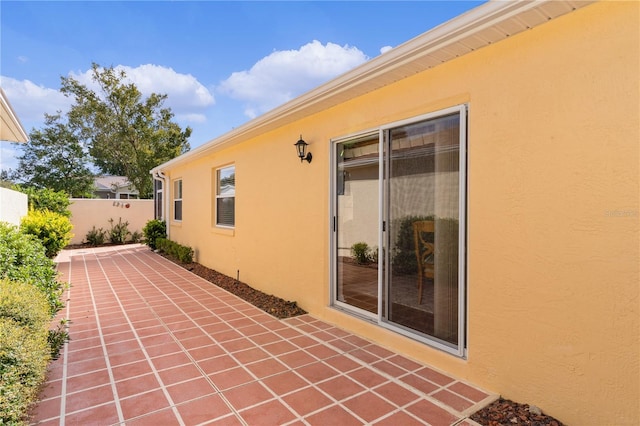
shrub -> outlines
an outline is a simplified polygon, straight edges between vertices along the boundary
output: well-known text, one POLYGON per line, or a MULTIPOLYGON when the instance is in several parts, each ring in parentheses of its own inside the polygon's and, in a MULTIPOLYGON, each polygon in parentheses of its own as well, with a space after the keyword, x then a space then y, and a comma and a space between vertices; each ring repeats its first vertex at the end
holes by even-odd
POLYGON ((67 217, 71 217, 71 213, 69 209, 70 202, 68 194, 63 191, 56 191, 45 188, 19 188, 20 191, 28 195, 29 210, 39 210, 37 211, 48 210, 60 214, 67 217))
POLYGON ((88 243, 92 246, 99 246, 104 244, 106 239, 106 231, 102 228, 96 228, 94 225, 91 230, 87 232, 85 238, 88 243))
POLYGON ((185 246, 180 245, 180 244, 165 238, 158 238, 156 241, 157 248, 163 252, 178 259, 180 262, 187 263, 191 263, 193 260, 193 256, 194 252, 192 248, 185 246))
POLYGON ((39 389, 45 378, 46 370, 50 357, 50 347, 47 340, 48 334, 47 326, 49 317, 47 299, 31 284, 0 280, 0 424, 18 424, 23 422, 32 403, 36 400, 39 389))
POLYGON ((147 222, 143 228, 143 232, 146 244, 152 249, 154 250, 158 248, 156 243, 157 239, 162 238, 166 238, 166 222, 159 220, 155 219, 147 222))
POLYGON ((26 217, 23 218, 21 224, 21 232, 33 235, 41 241, 45 248, 47 257, 54 258, 69 242, 73 235, 71 231, 73 227, 69 218, 63 215, 47 210, 31 210, 26 217))
POLYGON ((114 220, 112 217, 109 221, 111 228, 108 232, 110 241, 115 244, 124 244, 131 233, 128 229, 129 221, 122 222, 122 218, 119 218, 118 223, 114 225, 114 220))
POLYGON ((46 256, 44 247, 40 241, 32 235, 20 233, 16 227, 0 221, 0 279, 4 278, 33 285, 43 293, 49 305, 49 312, 52 316, 63 307, 60 297, 65 284, 58 282, 54 262, 46 256))
POLYGON ((134 243, 139 243, 141 242, 143 238, 143 234, 138 231, 136 231, 131 234, 131 241, 134 243))
POLYGON ((351 247, 351 252, 355 259, 358 264, 369 264, 371 259, 370 254, 370 249, 367 243, 363 242, 356 242, 351 247))

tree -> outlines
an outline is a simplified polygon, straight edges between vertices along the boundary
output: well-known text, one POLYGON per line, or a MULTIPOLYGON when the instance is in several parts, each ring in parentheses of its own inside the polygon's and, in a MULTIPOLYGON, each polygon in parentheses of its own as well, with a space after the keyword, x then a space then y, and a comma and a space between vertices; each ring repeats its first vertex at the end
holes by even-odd
POLYGON ((62 191, 72 197, 92 197, 94 182, 94 177, 89 167, 90 161, 89 155, 83 147, 77 133, 69 124, 64 122, 59 114, 51 115, 45 114, 45 127, 41 130, 32 130, 29 140, 22 148, 22 154, 18 156, 19 166, 17 170, 12 173, 12 178, 27 187, 42 188, 47 188, 57 192, 62 191))
POLYGON ((69 97, 73 96, 75 101, 68 114, 69 122, 81 129, 81 139, 86 142, 95 164, 104 173, 126 176, 131 184, 138 190, 141 198, 151 198, 153 194, 153 181, 149 171, 158 165, 190 150, 188 140, 192 130, 188 127, 183 131, 177 123, 172 122, 173 114, 170 109, 162 107, 167 95, 151 93, 145 100, 135 84, 128 82, 126 72, 112 68, 101 68, 98 64, 92 63, 92 79, 99 89, 97 93, 71 77, 62 77, 61 92, 69 97))

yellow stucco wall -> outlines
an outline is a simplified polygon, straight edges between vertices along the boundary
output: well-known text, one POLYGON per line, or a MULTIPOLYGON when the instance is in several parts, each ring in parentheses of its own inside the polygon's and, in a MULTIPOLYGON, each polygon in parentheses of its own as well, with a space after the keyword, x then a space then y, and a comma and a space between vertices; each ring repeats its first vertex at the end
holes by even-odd
POLYGON ((259 289, 299 303, 313 315, 332 322, 510 398, 536 405, 570 425, 640 425, 639 232, 639 128, 639 7, 639 2, 597 3, 526 32, 236 146, 167 171, 171 179, 183 178, 183 222, 170 222, 171 239, 195 247, 199 262, 240 279, 259 289), (329 308, 329 160, 329 139, 463 103, 468 103, 468 358, 460 359, 329 308), (236 165, 236 230, 218 230, 211 224, 214 168, 230 164, 236 165), (314 157, 310 165, 296 159, 293 145, 301 133, 314 157))

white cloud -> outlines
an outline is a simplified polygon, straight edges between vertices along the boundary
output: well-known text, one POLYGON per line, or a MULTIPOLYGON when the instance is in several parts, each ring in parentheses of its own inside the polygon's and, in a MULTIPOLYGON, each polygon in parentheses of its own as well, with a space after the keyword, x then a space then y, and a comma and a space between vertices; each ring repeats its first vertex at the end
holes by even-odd
MULTIPOLYGON (((116 69, 124 70, 129 80, 135 84, 145 97, 154 92, 168 95, 164 105, 171 108, 177 120, 181 121, 183 125, 206 122, 205 109, 215 103, 214 95, 192 75, 178 73, 171 68, 148 64, 134 68, 127 66, 118 65, 116 69)), ((0 84, 6 93, 9 100, 25 129, 28 133, 33 127, 39 128, 44 124, 44 113, 54 114, 59 111, 66 114, 74 99, 65 97, 59 90, 38 85, 28 80, 17 80, 10 77, 0 76, 0 84)), ((93 90, 97 90, 97 86, 91 79, 91 69, 84 72, 71 72, 67 74, 93 90)))
MULTIPOLYGON (((171 68, 150 64, 145 64, 134 68, 127 66, 119 65, 114 68, 125 72, 128 80, 135 84, 143 95, 147 96, 152 93, 167 94, 165 106, 170 107, 175 114, 189 121, 200 122, 204 121, 204 116, 199 111, 214 104, 215 100, 213 94, 192 75, 178 73, 171 68)), ((96 90, 97 86, 92 80, 92 70, 88 70, 82 73, 69 72, 69 76, 90 88, 96 90)))
POLYGON ((71 104, 70 100, 57 90, 37 85, 29 80, 18 80, 8 77, 0 76, 0 84, 5 92, 8 99, 23 125, 27 122, 36 121, 44 121, 44 113, 54 114, 58 111, 66 112, 71 104))
POLYGON ((28 57, 24 56, 18 56, 18 61, 22 63, 25 63, 29 61, 28 57))
POLYGON ((218 91, 236 99, 246 102, 244 114, 252 118, 288 101, 301 94, 365 62, 368 58, 363 52, 356 48, 347 45, 341 46, 331 43, 323 44, 315 40, 303 46, 298 50, 276 51, 258 61, 250 70, 235 72, 218 86, 218 91))
POLYGON ((380 53, 383 54, 392 49, 394 48, 391 46, 385 46, 381 48, 380 49, 380 53))

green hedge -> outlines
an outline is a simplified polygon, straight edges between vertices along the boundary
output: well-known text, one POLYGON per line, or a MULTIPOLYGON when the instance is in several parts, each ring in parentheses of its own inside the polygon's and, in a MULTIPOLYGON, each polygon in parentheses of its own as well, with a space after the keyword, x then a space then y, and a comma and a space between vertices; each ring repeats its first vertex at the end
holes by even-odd
POLYGON ((51 318, 63 307, 60 297, 64 288, 64 284, 58 281, 54 262, 45 255, 45 250, 41 242, 32 235, 22 234, 16 227, 0 221, 0 279, 4 278, 33 285, 41 291, 48 302, 51 318))
POLYGON ((6 280, 0 280, 0 424, 18 424, 25 423, 26 415, 31 405, 35 402, 41 385, 44 381, 51 350, 48 340, 49 305, 44 295, 37 288, 27 283, 13 282, 6 280))
POLYGON ((161 251, 167 254, 176 258, 181 262, 186 263, 191 263, 193 260, 193 256, 194 252, 192 248, 185 246, 183 246, 173 241, 169 240, 165 238, 157 238, 156 241, 157 248, 161 251))
POLYGON ((69 218, 63 215, 47 210, 31 210, 26 217, 21 220, 21 231, 35 236, 42 241, 46 251, 46 255, 50 258, 55 257, 70 241, 73 236, 71 232, 73 226, 69 218))

